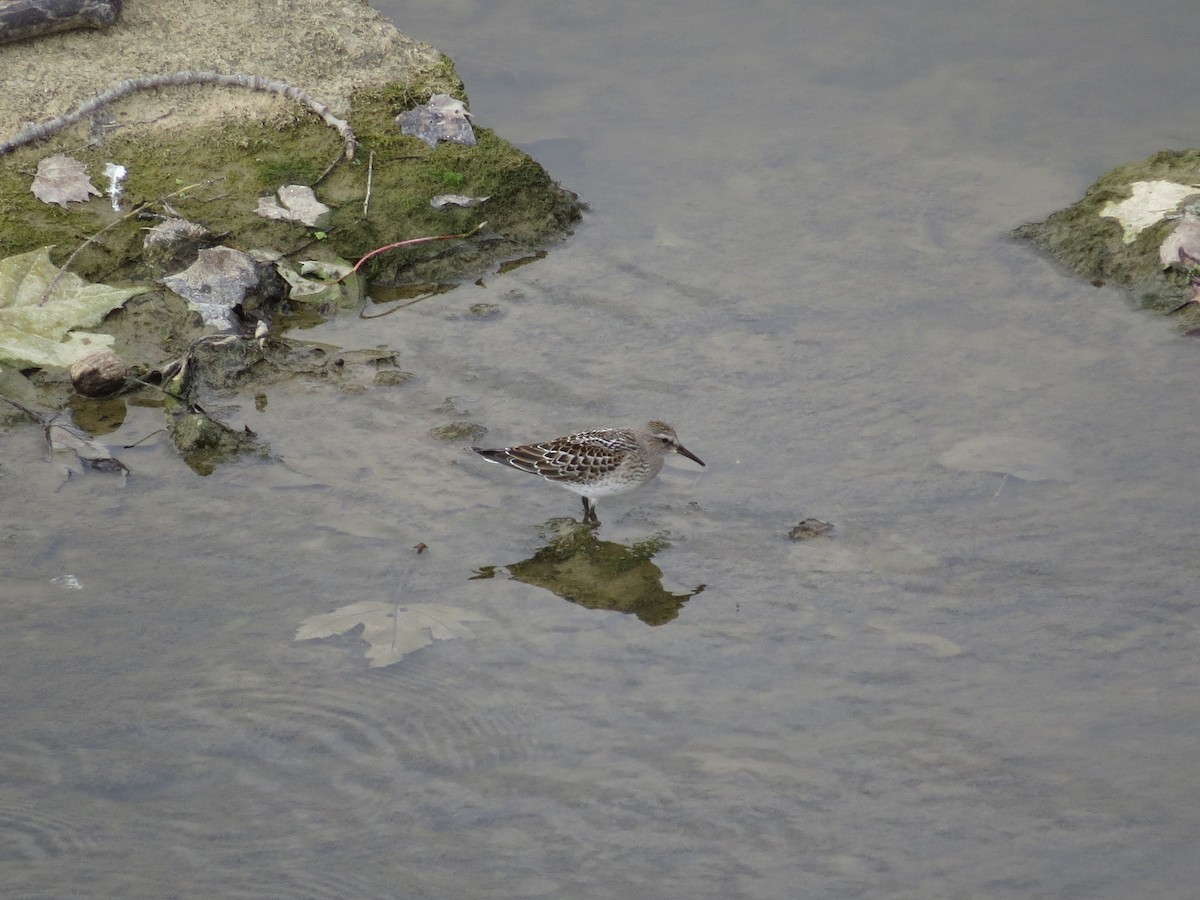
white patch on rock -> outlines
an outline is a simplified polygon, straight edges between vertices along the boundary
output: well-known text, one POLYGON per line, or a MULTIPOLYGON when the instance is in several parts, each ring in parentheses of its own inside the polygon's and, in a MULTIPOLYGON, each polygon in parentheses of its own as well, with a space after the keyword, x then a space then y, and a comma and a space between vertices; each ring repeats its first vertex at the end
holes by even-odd
POLYGON ((1101 217, 1116 218, 1122 227, 1124 244, 1132 243, 1142 231, 1170 216, 1177 214, 1182 203, 1190 197, 1200 196, 1200 186, 1190 186, 1168 181, 1135 181, 1129 185, 1132 195, 1127 199, 1117 202, 1109 202, 1098 212, 1101 217))

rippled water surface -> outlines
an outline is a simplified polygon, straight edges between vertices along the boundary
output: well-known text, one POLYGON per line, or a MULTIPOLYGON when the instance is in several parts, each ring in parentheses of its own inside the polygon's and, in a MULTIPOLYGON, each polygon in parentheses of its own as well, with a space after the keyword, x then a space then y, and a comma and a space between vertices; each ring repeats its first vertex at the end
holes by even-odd
MULTIPOLYGON (((383 6, 399 27, 451 54, 465 78, 476 119, 529 150, 593 208, 573 239, 544 259, 369 323, 346 316, 302 336, 347 348, 392 347, 413 379, 402 385, 295 383, 231 401, 225 416, 269 440, 275 457, 193 476, 159 439, 122 453, 134 476, 64 479, 29 426, 0 432, 0 710, 0 895, 17 897, 1094 898, 1191 898, 1200 872, 1196 753, 1200 732, 1196 527, 1200 519, 1195 344, 1109 290, 1070 279, 1005 234, 1074 200, 1111 165, 1200 141, 1200 116, 1189 99, 1194 8, 1177 0, 1145 3, 731 2, 418 1, 383 6), (430 430, 458 420, 483 425, 494 444, 663 417, 708 467, 677 460, 645 491, 600 502, 601 540, 627 546, 664 534, 671 545, 654 556, 665 592, 692 596, 666 624, 573 603, 504 573, 545 546, 548 520, 579 513, 575 496, 483 462, 430 430), (365 602, 444 605, 471 614, 471 635, 436 641, 392 666, 369 669, 359 635, 293 642, 303 619, 365 602), (787 531, 806 516, 835 523, 833 539, 793 543, 787 531)), ((157 411, 133 408, 110 444, 130 443, 161 426, 157 411)))

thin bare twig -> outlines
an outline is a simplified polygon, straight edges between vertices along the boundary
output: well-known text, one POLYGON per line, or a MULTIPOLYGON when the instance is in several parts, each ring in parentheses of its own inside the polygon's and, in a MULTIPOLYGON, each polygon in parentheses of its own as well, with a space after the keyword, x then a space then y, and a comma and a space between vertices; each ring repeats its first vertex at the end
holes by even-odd
POLYGON ((1 394, 0 399, 10 404, 35 421, 44 427, 52 417, 44 415, 18 401, 1 394))
POLYGON ((153 431, 131 444, 126 445, 122 445, 122 449, 132 449, 149 440, 159 434, 166 433, 168 429, 164 428, 161 428, 153 431))
POLYGON ((383 312, 372 315, 365 315, 365 307, 359 311, 359 318, 365 320, 370 320, 384 317, 402 309, 409 307, 437 295, 438 292, 430 292, 398 305, 390 308, 383 312))
POLYGON ((369 154, 366 190, 363 207, 363 213, 364 219, 367 215, 371 196, 373 173, 373 166, 375 151, 371 150, 369 154))

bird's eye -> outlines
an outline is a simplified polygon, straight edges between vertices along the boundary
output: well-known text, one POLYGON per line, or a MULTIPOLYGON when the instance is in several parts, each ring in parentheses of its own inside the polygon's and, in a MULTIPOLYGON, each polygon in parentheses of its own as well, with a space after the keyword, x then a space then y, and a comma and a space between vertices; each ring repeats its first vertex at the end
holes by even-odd
POLYGON ((670 438, 666 437, 660 437, 660 441, 665 445, 669 445, 672 443, 671 442, 670 438))

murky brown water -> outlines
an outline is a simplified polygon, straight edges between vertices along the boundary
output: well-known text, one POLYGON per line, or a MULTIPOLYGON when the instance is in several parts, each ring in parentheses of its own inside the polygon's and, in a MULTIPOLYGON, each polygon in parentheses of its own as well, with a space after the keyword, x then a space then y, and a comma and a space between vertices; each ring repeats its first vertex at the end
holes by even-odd
MULTIPOLYGON (((1200 719, 1195 532, 1200 513, 1195 386, 1198 347, 1109 292, 1073 281, 1004 235, 1074 200, 1103 169, 1162 148, 1196 145, 1200 120, 1183 87, 1192 46, 1189 4, 883 3, 424 3, 392 4, 398 27, 451 53, 467 81, 476 118, 529 149, 595 208, 571 244, 539 262, 369 323, 347 317, 303 336, 347 347, 394 346, 413 382, 352 393, 327 384, 291 384, 229 413, 268 440, 283 463, 250 463, 195 477, 158 441, 121 454, 136 474, 125 484, 96 474, 64 483, 33 428, 0 433, 0 569, 6 627, 0 635, 0 894, 16 897, 188 897, 1187 898, 1195 893, 1200 816, 1194 767, 1200 719), (669 420, 708 468, 673 465, 643 493, 600 502, 603 540, 632 543, 666 530, 674 544, 655 559, 671 592, 707 585, 665 626, 568 603, 535 586, 471 574, 531 556, 545 520, 578 512, 576 497, 485 464, 429 430, 459 418, 479 422, 499 444, 654 416, 669 420), (368 670, 361 639, 292 642, 301 620, 360 601, 445 604, 478 614, 473 638, 439 641, 390 668, 368 670), (945 450, 983 434, 1053 442, 1071 458, 1074 480, 1034 482, 942 467, 945 450), (786 531, 806 515, 835 522, 835 540, 794 545, 786 531), (500 316, 471 316, 478 302, 499 304, 500 316)), ((154 411, 132 410, 114 445, 160 427, 154 411)))

